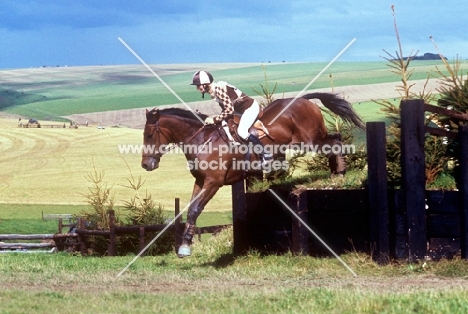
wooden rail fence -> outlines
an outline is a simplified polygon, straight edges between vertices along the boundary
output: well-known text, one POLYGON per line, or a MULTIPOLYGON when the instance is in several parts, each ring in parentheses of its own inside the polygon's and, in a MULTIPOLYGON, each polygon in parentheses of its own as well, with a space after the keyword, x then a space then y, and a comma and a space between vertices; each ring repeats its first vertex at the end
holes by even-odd
MULTIPOLYGON (((48 214, 42 213, 42 220, 57 220, 59 232, 55 234, 0 234, 0 253, 17 252, 46 252, 51 253, 67 249, 73 251, 80 251, 82 255, 88 255, 87 240, 87 236, 101 236, 109 239, 108 256, 113 256, 117 255, 116 249, 117 237, 122 235, 133 234, 139 236, 139 247, 140 251, 146 247, 145 236, 149 232, 158 232, 163 230, 168 224, 145 225, 125 226, 119 226, 115 224, 115 212, 111 209, 108 214, 110 223, 110 228, 106 230, 90 230, 85 227, 86 221, 79 217, 73 222, 74 216, 70 214, 48 214), (62 233, 63 227, 69 227, 74 233, 62 233), (50 251, 41 251, 36 249, 50 248, 50 251), (67 219, 68 225, 62 222, 67 219), (19 240, 23 242, 10 242, 19 240), (25 241, 37 241, 35 242, 24 242, 25 241), (36 242, 39 240, 43 241, 40 243, 36 242)), ((185 226, 180 216, 167 230, 169 233, 173 231, 176 251, 181 242, 181 237, 185 226)), ((200 240, 202 234, 209 233, 214 233, 231 225, 218 225, 196 228, 196 231, 200 240)), ((175 217, 180 213, 180 201, 177 197, 175 200, 175 217)))
MULTIPOLYGON (((105 230, 89 230, 84 228, 84 223, 83 219, 74 231, 80 238, 80 251, 82 255, 87 255, 87 245, 86 236, 101 236, 109 239, 108 256, 116 256, 117 254, 116 250, 117 238, 119 236, 129 234, 136 234, 139 238, 139 251, 141 252, 146 247, 145 236, 148 232, 159 232, 166 228, 167 224, 144 225, 128 226, 117 226, 115 223, 115 212, 111 209, 109 212, 109 229, 105 230)), ((182 221, 182 217, 180 215, 167 230, 169 232, 173 232, 174 236, 175 249, 177 251, 182 241, 182 235, 185 225, 182 221)), ((218 225, 216 226, 201 227, 196 229, 199 238, 200 240, 201 234, 212 233, 231 225, 218 225)), ((178 216, 180 212, 180 198, 175 198, 175 216, 178 216)))
POLYGON ((74 221, 74 215, 72 214, 45 214, 42 210, 42 220, 57 220, 58 222, 58 233, 61 234, 63 233, 63 228, 66 227, 70 227, 68 228, 75 226, 76 224, 74 221), (65 224, 64 221, 68 221, 65 224))
POLYGON ((0 253, 11 252, 22 252, 26 251, 31 252, 39 252, 33 249, 47 248, 51 248, 50 253, 63 250, 67 239, 73 238, 77 239, 79 235, 75 234, 71 234, 67 233, 68 234, 0 234, 0 253), (1 242, 4 241, 13 241, 16 240, 20 240, 24 241, 35 240, 41 240, 44 241, 39 243, 35 242, 1 242))

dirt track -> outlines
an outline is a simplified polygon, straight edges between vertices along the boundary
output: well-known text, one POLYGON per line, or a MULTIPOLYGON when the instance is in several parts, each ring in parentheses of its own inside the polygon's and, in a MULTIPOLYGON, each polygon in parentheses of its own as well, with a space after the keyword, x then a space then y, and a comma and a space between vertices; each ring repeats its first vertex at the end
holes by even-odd
MULTIPOLYGON (((69 119, 81 123, 87 122, 91 124, 107 126, 112 125, 121 125, 133 128, 143 129, 145 120, 145 109, 153 109, 151 108, 141 108, 137 109, 119 110, 113 111, 99 112, 66 116, 69 119)), ((396 98, 400 96, 396 88, 399 83, 398 82, 387 83, 364 85, 354 85, 342 87, 336 87, 333 92, 340 95, 352 103, 357 103, 374 99, 383 99, 396 98)), ((219 113, 219 106, 212 100, 187 103, 187 105, 194 110, 198 110, 206 114, 211 115, 219 113)), ((410 91, 417 93, 423 91, 426 80, 411 81, 414 85, 410 91)), ((430 91, 435 92, 439 85, 437 79, 431 79, 426 86, 426 92, 430 91)), ((330 88, 307 90, 305 93, 314 92, 331 92, 330 88)), ((284 97, 294 97, 299 93, 286 93, 284 97)), ((177 105, 171 105, 165 107, 176 107, 187 108, 182 104, 177 105)), ((278 95, 277 98, 282 97, 282 95, 278 95)))

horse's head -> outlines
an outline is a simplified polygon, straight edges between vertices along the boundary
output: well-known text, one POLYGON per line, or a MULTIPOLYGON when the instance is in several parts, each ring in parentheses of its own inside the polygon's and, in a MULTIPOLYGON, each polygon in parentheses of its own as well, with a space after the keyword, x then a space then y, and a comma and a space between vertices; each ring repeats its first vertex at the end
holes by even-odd
POLYGON ((159 109, 154 109, 150 111, 146 110, 146 122, 143 135, 143 140, 142 161, 141 163, 142 167, 148 171, 151 171, 159 167, 159 162, 161 157, 164 153, 166 148, 169 143, 168 139, 161 130, 160 125, 160 114, 159 109))
POLYGON ((148 171, 158 168, 161 156, 168 151, 168 145, 171 143, 185 143, 193 138, 199 131, 204 124, 203 122, 206 117, 206 115, 179 108, 168 108, 164 109, 154 109, 150 111, 146 110, 146 124, 145 124, 142 155, 142 167, 148 171))

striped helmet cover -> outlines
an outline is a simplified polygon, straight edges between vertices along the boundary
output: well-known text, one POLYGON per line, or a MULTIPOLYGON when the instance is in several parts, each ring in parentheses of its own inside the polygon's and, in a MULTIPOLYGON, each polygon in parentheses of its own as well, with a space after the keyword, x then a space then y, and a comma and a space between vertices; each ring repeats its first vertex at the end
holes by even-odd
POLYGON ((195 73, 192 78, 192 84, 190 85, 194 85, 211 84, 213 81, 213 77, 210 73, 206 71, 200 70, 195 73))

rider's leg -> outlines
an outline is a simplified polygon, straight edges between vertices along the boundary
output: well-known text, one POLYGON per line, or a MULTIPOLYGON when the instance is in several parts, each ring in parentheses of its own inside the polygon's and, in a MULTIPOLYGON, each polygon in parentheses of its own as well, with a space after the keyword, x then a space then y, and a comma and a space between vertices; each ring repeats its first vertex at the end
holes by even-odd
POLYGON ((254 101, 251 106, 247 109, 245 110, 240 119, 240 120, 237 132, 242 139, 247 139, 249 135, 249 130, 256 120, 260 112, 260 106, 257 101, 254 101))
POLYGON ((264 166, 270 162, 273 158, 272 154, 271 153, 266 151, 262 142, 255 136, 251 134, 249 134, 249 135, 245 140, 252 143, 254 147, 261 147, 261 149, 260 150, 256 149, 253 150, 256 152, 260 151, 259 156, 262 160, 262 165, 264 165, 264 166))
POLYGON ((257 118, 259 114, 260 110, 260 106, 257 101, 254 101, 252 105, 247 109, 246 109, 241 117, 238 128, 238 133, 241 138, 248 142, 250 142, 255 146, 259 146, 261 147, 259 155, 263 162, 263 163, 268 162, 272 160, 272 155, 268 152, 265 151, 263 143, 256 137, 249 133, 249 129, 253 124, 257 118))

